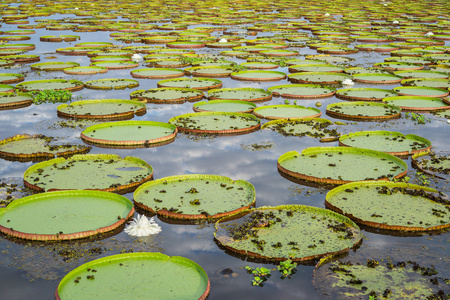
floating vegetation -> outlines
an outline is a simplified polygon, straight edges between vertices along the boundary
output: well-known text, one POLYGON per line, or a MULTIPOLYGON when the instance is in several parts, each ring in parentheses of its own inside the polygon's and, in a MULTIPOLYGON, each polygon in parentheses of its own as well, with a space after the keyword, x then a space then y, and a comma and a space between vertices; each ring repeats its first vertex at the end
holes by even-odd
POLYGON ((316 118, 305 118, 303 119, 276 120, 265 123, 262 127, 262 129, 270 129, 276 131, 284 136, 298 136, 296 137, 308 136, 318 138, 320 138, 323 142, 336 140, 341 134, 335 129, 331 129, 327 128, 333 124, 332 122, 326 119, 316 118))
POLYGON ((241 144, 241 148, 248 151, 261 151, 270 150, 276 147, 276 144, 269 141, 265 141, 265 142, 250 144, 241 144))
POLYGON ((431 152, 418 153, 412 156, 412 164, 423 172, 440 178, 450 180, 450 154, 446 153, 437 153, 430 151, 431 152))

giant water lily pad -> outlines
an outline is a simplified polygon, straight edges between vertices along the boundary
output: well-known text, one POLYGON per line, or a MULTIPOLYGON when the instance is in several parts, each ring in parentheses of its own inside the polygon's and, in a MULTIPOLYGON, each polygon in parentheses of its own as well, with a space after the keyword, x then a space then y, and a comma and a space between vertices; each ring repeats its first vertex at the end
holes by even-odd
POLYGON ((298 72, 328 72, 339 73, 343 72, 345 68, 337 66, 324 64, 319 64, 315 65, 315 64, 310 65, 306 65, 302 64, 303 65, 295 65, 289 66, 289 72, 293 73, 298 72))
POLYGON ((333 295, 333 299, 343 300, 348 299, 403 299, 407 300, 420 299, 444 299, 450 290, 445 278, 448 278, 449 261, 447 256, 429 250, 425 251, 409 245, 392 248, 371 247, 350 256, 336 260, 331 257, 324 258, 317 264, 314 274, 314 286, 320 290, 323 296, 333 295))
POLYGON ((11 92, 7 93, 3 92, 4 93, 0 93, 0 110, 9 109, 19 108, 29 106, 31 105, 33 101, 33 97, 31 94, 25 93, 17 93, 11 92))
POLYGON ((194 174, 186 175, 166 177, 144 184, 137 189, 134 194, 134 202, 136 206, 143 209, 169 218, 182 219, 214 219, 240 212, 248 208, 255 203, 255 190, 253 185, 243 180, 233 180, 227 177, 215 175, 194 174))
POLYGON ((272 93, 263 89, 251 88, 224 88, 220 89, 215 89, 208 91, 208 98, 212 100, 239 100, 251 102, 266 101, 272 99, 272 93))
POLYGON ((296 137, 308 136, 318 138, 320 138, 323 142, 335 140, 341 135, 334 129, 328 129, 328 127, 334 123, 326 119, 318 118, 304 118, 302 119, 288 119, 274 120, 266 123, 260 128, 265 129, 270 129, 278 132, 284 136, 298 136, 296 137))
POLYGON ((148 121, 118 121, 120 122, 108 123, 103 123, 91 126, 85 129, 81 134, 81 138, 85 141, 89 143, 112 147, 117 146, 133 147, 138 146, 151 147, 166 144, 175 138, 177 131, 176 126, 169 124, 160 122, 148 121))
POLYGON ((367 181, 351 183, 335 188, 328 193, 326 199, 326 206, 337 212, 347 216, 357 222, 367 226, 390 230, 413 231, 418 231, 439 230, 450 226, 450 216, 448 213, 450 206, 450 201, 442 196, 434 189, 412 184, 396 182, 367 181))
POLYGON ((20 82, 24 80, 24 75, 20 74, 8 73, 0 73, 0 83, 3 84, 7 84, 16 83, 20 82))
POLYGON ((256 108, 253 112, 256 116, 260 118, 271 119, 288 119, 305 118, 309 118, 320 117, 321 113, 319 109, 315 108, 306 107, 298 105, 271 105, 267 106, 263 106, 256 108))
POLYGON ((198 89, 180 88, 172 88, 158 88, 146 90, 141 90, 135 91, 130 94, 130 98, 135 99, 144 100, 151 103, 182 103, 187 101, 192 102, 200 100, 204 97, 204 93, 198 89))
POLYGON ((403 79, 402 77, 389 74, 374 74, 370 73, 368 74, 360 73, 362 74, 357 74, 353 75, 353 79, 358 82, 376 84, 388 84, 399 83, 403 79))
POLYGON ((68 159, 58 158, 43 162, 33 165, 26 170, 24 174, 24 182, 26 186, 39 191, 63 190, 74 189, 91 189, 122 193, 130 190, 134 190, 140 184, 153 178, 153 170, 151 166, 144 161, 136 157, 126 157, 122 159, 120 156, 111 154, 87 154, 85 155, 76 155, 68 159))
POLYGON ((403 160, 387 153, 367 149, 343 147, 313 147, 303 150, 301 154, 295 151, 288 152, 279 157, 278 162, 278 167, 279 171, 292 177, 314 182, 334 184, 342 184, 355 181, 368 180, 382 180, 400 178, 406 174, 407 166, 403 160))
POLYGON ((252 132, 258 130, 260 127, 260 120, 253 115, 241 113, 217 112, 199 112, 201 113, 184 114, 170 119, 169 122, 177 126, 178 130, 189 133, 204 134, 240 134, 252 132))
POLYGON ((134 88, 139 86, 139 81, 131 79, 125 79, 110 78, 106 79, 100 79, 88 81, 84 83, 86 88, 108 90, 112 89, 119 90, 127 88, 134 88))
POLYGON ((351 79, 351 76, 344 74, 340 73, 324 72, 302 72, 298 73, 293 73, 288 76, 288 80, 294 83, 302 83, 323 84, 337 84, 347 79, 351 79))
POLYGON ((321 208, 298 205, 284 205, 272 207, 263 207, 246 211, 240 215, 221 219, 216 224, 215 239, 221 246, 248 257, 272 260, 284 260, 289 258, 295 261, 302 261, 315 259, 329 254, 346 252, 361 241, 362 236, 358 226, 346 217, 321 208))
POLYGON ((449 95, 449 91, 446 89, 442 89, 429 87, 413 86, 403 86, 401 87, 397 87, 392 90, 396 91, 399 95, 407 96, 411 96, 432 97, 438 97, 440 98, 445 97, 449 95))
POLYGON ((59 283, 56 293, 56 299, 82 298, 87 299, 111 299, 119 297, 144 298, 151 294, 153 299, 196 299, 203 300, 207 298, 210 288, 209 280, 205 271, 195 262, 186 258, 177 256, 168 256, 164 254, 153 252, 140 252, 136 253, 119 254, 98 259, 82 265, 67 274, 59 283))
POLYGON ((100 99, 98 100, 84 100, 73 102, 69 104, 62 104, 57 107, 58 116, 77 119, 104 119, 113 120, 130 119, 134 117, 134 115, 142 115, 146 112, 146 108, 145 104, 138 101, 117 99, 100 99))
POLYGON ((438 78, 440 79, 432 78, 412 78, 408 79, 405 79, 400 82, 404 86, 410 86, 429 87, 442 89, 446 89, 450 88, 450 79, 444 79, 438 78))
POLYGON ((210 101, 202 101, 197 103, 193 105, 193 110, 197 112, 205 111, 226 112, 251 113, 256 107, 256 104, 247 101, 231 100, 212 100, 210 101))
POLYGON ((0 210, 0 231, 9 236, 30 240, 48 241, 55 240, 70 240, 84 238, 97 235, 114 230, 122 225, 135 213, 132 202, 125 197, 116 194, 98 191, 89 191, 75 190, 73 191, 65 191, 51 192, 34 195, 15 200, 4 209, 0 210))
POLYGON ((189 74, 193 76, 200 77, 211 77, 215 78, 228 77, 231 73, 235 72, 233 67, 225 66, 200 66, 198 67, 193 67, 185 69, 185 71, 189 74))
POLYGON ((139 66, 139 64, 140 63, 129 60, 118 60, 114 61, 104 61, 92 62, 90 65, 94 67, 100 67, 105 68, 109 70, 115 70, 126 69, 135 68, 139 66))
POLYGON ((431 152, 419 153, 412 156, 412 162, 413 166, 417 167, 421 171, 439 178, 444 179, 450 180, 450 155, 447 153, 437 153, 430 151, 431 152))
POLYGON ((397 106, 392 105, 383 103, 371 102, 345 102, 341 103, 333 103, 327 106, 326 113, 334 117, 348 119, 373 120, 379 120, 395 118, 399 118, 401 114, 401 108, 397 106))
POLYGON ((171 78, 180 77, 184 75, 185 73, 184 71, 179 69, 159 68, 148 68, 146 69, 142 69, 131 71, 131 76, 135 78, 160 79, 163 78, 171 78))
POLYGON ((218 88, 222 87, 222 81, 217 79, 207 78, 201 78, 199 77, 195 78, 191 78, 181 77, 183 78, 168 79, 160 81, 157 84, 158 87, 166 87, 185 88, 189 88, 201 90, 206 90, 218 88))
POLYGON ((446 100, 443 100, 439 98, 415 96, 397 96, 395 97, 388 97, 383 99, 383 102, 400 107, 402 110, 411 111, 428 111, 444 109, 450 109, 450 102, 446 100))
POLYGON ((4 139, 0 141, 0 157, 10 160, 28 161, 33 160, 39 160, 50 159, 59 156, 66 157, 71 155, 90 152, 88 151, 92 148, 81 145, 75 145, 66 143, 64 144, 60 144, 50 143, 56 139, 54 138, 41 135, 18 134, 12 137, 4 139))
POLYGON ((330 97, 335 93, 336 89, 329 87, 320 85, 308 84, 290 84, 286 85, 275 86, 268 88, 268 91, 273 93, 274 96, 280 96, 286 98, 292 98, 296 99, 307 98, 315 98, 330 97))
POLYGON ((16 88, 22 91, 30 91, 53 90, 63 90, 76 91, 80 90, 84 88, 84 83, 80 81, 76 80, 54 79, 46 79, 48 80, 27 81, 17 84, 16 88))
POLYGON ((395 75, 400 76, 404 78, 441 78, 445 79, 449 78, 449 74, 441 72, 432 71, 426 70, 416 70, 414 71, 400 71, 394 72, 395 75))
POLYGON ((402 156, 403 155, 408 155, 429 150, 431 147, 431 142, 425 138, 412 134, 404 135, 400 132, 388 131, 362 131, 344 135, 339 138, 339 143, 341 146, 345 146, 369 149, 385 152, 390 154, 402 156))
POLYGON ((0 84, 0 93, 10 93, 14 92, 15 88, 14 86, 5 84, 0 84))
POLYGON ((282 72, 274 71, 266 71, 257 70, 253 71, 242 71, 233 73, 229 76, 233 79, 245 81, 278 81, 286 78, 286 74, 282 72))
POLYGON ((374 88, 349 88, 347 89, 340 89, 336 91, 336 97, 342 99, 356 101, 380 101, 384 98, 397 96, 397 93, 391 90, 380 89, 374 88))
POLYGON ((45 71, 62 71, 63 69, 76 67, 80 66, 80 64, 75 62, 47 62, 43 63, 39 63, 33 64, 29 67, 34 70, 45 71))

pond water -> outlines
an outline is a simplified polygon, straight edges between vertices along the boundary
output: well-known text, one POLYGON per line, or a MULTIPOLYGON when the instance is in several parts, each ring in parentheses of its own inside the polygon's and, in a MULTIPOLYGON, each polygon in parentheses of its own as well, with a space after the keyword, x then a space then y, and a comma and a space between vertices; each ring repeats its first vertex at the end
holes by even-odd
MULTIPOLYGON (((275 264, 246 260, 220 249, 213 239, 214 223, 183 224, 155 217, 162 230, 158 235, 139 238, 131 237, 122 231, 110 237, 95 241, 79 241, 71 243, 33 244, 0 237, 0 299, 51 299, 59 282, 66 273, 84 263, 98 258, 120 253, 146 251, 186 257, 196 262, 205 269, 211 282, 211 291, 208 299, 322 299, 326 296, 312 285, 314 262, 298 266, 295 274, 289 279, 281 279, 278 271, 274 271, 263 287, 252 286, 252 275, 246 272, 245 266, 275 268, 275 264)), ((248 181, 255 186, 256 194, 256 207, 290 204, 300 204, 324 208, 327 189, 291 182, 277 172, 277 160, 284 153, 294 150, 300 152, 307 147, 326 146, 337 146, 338 142, 323 143, 312 137, 285 137, 276 132, 266 129, 243 135, 207 137, 179 133, 173 143, 154 148, 120 149, 93 147, 90 153, 105 153, 139 157, 153 166, 155 179, 168 176, 188 174, 215 174, 248 181)), ((19 134, 41 134, 58 137, 61 142, 83 143, 80 137, 81 128, 62 127, 60 123, 68 121, 57 117, 56 104, 40 104, 18 109, 0 111, 0 140, 19 134)), ((382 122, 365 122, 343 121, 326 115, 325 111, 327 104, 345 102, 334 97, 330 98, 297 100, 297 105, 314 108, 317 101, 321 102, 322 117, 348 124, 336 127, 342 133, 366 130, 388 130, 423 136, 430 140, 434 151, 448 151, 449 125, 446 119, 424 112, 430 123, 418 124, 403 113, 401 118, 382 122)), ((408 248, 413 251, 432 253, 445 264, 449 264, 448 251, 448 232, 405 237, 375 230, 362 229, 364 238, 361 246, 348 254, 350 256, 376 250, 408 248)), ((56 49, 71 46, 79 42, 112 42, 108 30, 89 33, 56 30, 56 34, 75 34, 81 36, 78 42, 46 43, 39 41, 39 36, 54 34, 44 29, 36 29, 36 33, 31 35, 31 40, 22 43, 35 43, 36 49, 26 54, 38 54, 42 62, 56 61, 45 57, 57 56, 56 60, 64 62, 73 61, 87 67, 90 62, 88 56, 66 56, 54 53, 56 49)), ((67 75, 60 71, 52 72, 32 71, 28 63, 0 69, 0 73, 20 73, 26 76, 26 81, 33 80, 60 78, 85 81, 104 78, 132 78, 129 71, 137 69, 111 70, 104 74, 92 75, 67 75)), ((85 89, 73 93, 73 99, 128 99, 131 92, 142 89, 156 88, 159 79, 138 79, 140 87, 121 90, 101 90, 85 89)), ((173 117, 192 112, 193 102, 180 104, 147 104, 147 113, 133 119, 166 122, 173 117)), ((21 182, 25 170, 34 163, 0 159, 1 181, 21 182)), ((371 67, 374 63, 383 62, 388 55, 375 52, 361 52, 345 56, 354 59, 347 65, 357 67, 371 67)), ((228 78, 220 78, 224 88, 243 87, 267 88, 289 83, 285 80, 274 82, 260 82, 238 81, 228 78)), ((450 190, 448 182, 430 177, 430 185, 448 194, 450 190)), ((406 157, 410 182, 421 184, 420 177, 411 166, 411 159, 406 157)), ((401 85, 365 84, 357 83, 352 87, 368 87, 390 89, 401 85)), ((307 47, 295 49, 300 52, 299 58, 318 53, 307 47)), ((257 105, 285 104, 285 99, 274 97, 271 101, 263 102, 257 105)), ((219 54, 219 49, 202 48, 195 51, 200 54, 219 54)), ((77 17, 69 14, 61 15, 56 14, 48 18, 57 19, 77 17)), ((16 25, 2 24, 2 31, 18 29, 16 25)), ((227 60, 243 63, 244 59, 226 57, 227 60)), ((275 69, 288 74, 288 67, 275 69)), ((29 18, 30 24, 35 24, 35 18, 29 18)), ((271 34, 259 32, 258 37, 271 34)), ((118 45, 132 45, 114 41, 118 45)), ((132 192, 125 197, 133 198, 132 192)), ((221 31, 213 34, 220 37, 221 31)))

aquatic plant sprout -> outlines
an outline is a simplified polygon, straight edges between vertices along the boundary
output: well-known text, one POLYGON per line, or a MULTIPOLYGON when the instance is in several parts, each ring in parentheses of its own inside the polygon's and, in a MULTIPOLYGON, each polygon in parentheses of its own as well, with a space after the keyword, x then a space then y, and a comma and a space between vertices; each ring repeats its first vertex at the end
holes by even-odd
POLYGON ((138 216, 132 220, 130 224, 126 226, 124 230, 128 235, 133 236, 139 237, 152 235, 154 234, 158 234, 162 230, 160 226, 155 222, 154 217, 153 217, 149 219, 144 215, 139 215, 138 213, 138 216))

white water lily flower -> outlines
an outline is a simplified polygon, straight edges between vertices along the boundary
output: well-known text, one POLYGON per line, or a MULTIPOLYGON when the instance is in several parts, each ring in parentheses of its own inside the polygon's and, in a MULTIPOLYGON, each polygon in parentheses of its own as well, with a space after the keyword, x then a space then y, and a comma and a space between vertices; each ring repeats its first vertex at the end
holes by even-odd
POLYGON ((219 41, 219 43, 227 43, 228 42, 227 39, 223 38, 222 37, 219 41))
POLYGON ((138 217, 133 219, 131 223, 129 225, 128 224, 124 230, 128 235, 141 237, 142 236, 146 236, 159 233, 161 231, 161 227, 154 221, 154 217, 153 217, 149 220, 146 216, 142 215, 138 215, 138 217))
POLYGON ((424 35, 429 37, 434 35, 434 33, 430 31, 431 32, 429 32, 424 35))
POLYGON ((133 54, 132 59, 133 61, 138 62, 142 60, 144 58, 139 54, 133 54))
POLYGON ((75 10, 78 10, 80 8, 76 7, 75 6, 75 10))
POLYGON ((331 14, 327 13, 323 15, 326 17, 329 17, 330 15, 331 14))
POLYGON ((399 21, 395 20, 391 23, 394 24, 399 24, 399 21))
POLYGON ((341 83, 344 85, 354 85, 354 82, 350 79, 346 79, 341 83))

